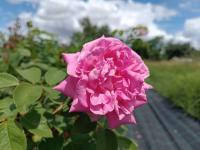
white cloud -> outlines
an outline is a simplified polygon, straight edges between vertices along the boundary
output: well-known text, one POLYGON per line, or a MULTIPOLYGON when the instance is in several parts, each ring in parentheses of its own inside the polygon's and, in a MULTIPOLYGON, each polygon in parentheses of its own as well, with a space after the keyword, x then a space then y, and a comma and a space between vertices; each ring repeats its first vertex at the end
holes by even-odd
POLYGON ((186 20, 184 25, 184 29, 181 34, 185 37, 188 38, 191 43, 195 48, 199 48, 200 50, 200 17, 196 17, 198 18, 194 18, 188 19, 186 20))
POLYGON ((98 0, 90 0, 86 1, 82 0, 8 0, 13 3, 28 2, 36 4, 37 6, 36 12, 33 13, 29 12, 24 12, 19 16, 22 20, 26 20, 31 19, 35 25, 39 27, 48 31, 57 33, 64 41, 68 41, 70 36, 75 31, 80 30, 79 20, 84 17, 88 16, 93 23, 99 25, 107 24, 112 29, 124 29, 138 25, 142 24, 148 27, 150 32, 148 36, 151 37, 155 36, 160 35, 167 37, 171 36, 167 32, 163 30, 155 23, 157 21, 166 20, 176 15, 176 11, 165 7, 160 5, 156 5, 149 3, 144 3, 136 2, 131 0, 127 1, 122 1, 118 0, 114 1, 98 0))

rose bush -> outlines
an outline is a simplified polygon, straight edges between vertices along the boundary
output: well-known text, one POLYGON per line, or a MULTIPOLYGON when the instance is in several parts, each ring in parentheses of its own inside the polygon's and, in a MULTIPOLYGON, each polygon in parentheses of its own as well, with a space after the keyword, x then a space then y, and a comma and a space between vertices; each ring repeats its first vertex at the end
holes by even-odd
MULTIPOLYGON (((9 37, 0 48, 0 150, 31 150, 35 149, 42 150, 78 150, 82 149, 91 150, 136 150, 138 146, 134 141, 126 136, 127 127, 123 126, 113 130, 109 129, 103 119, 98 120, 101 116, 106 116, 110 122, 110 127, 116 127, 123 123, 130 123, 135 121, 130 112, 136 107, 146 102, 144 92, 146 88, 144 81, 148 74, 147 69, 140 58, 119 40, 111 38, 101 38, 85 44, 83 51, 75 54, 63 54, 64 59, 68 64, 68 76, 66 75, 65 66, 60 57, 64 50, 69 51, 65 46, 59 44, 51 34, 33 27, 31 22, 27 23, 28 31, 27 35, 21 35, 17 33, 10 33, 9 37), (50 36, 50 39, 43 39, 41 35, 50 36), (57 90, 61 91, 65 96, 53 89, 55 85, 57 90), (69 101, 69 95, 74 101, 69 101), (59 86, 56 85, 61 82, 59 86)), ((87 39, 93 39, 89 35, 87 39)), ((80 44, 82 41, 75 41, 80 44)))
POLYGON ((148 69, 138 54, 137 54, 125 44, 119 40, 114 38, 108 37, 102 37, 87 43, 83 47, 81 51, 73 54, 63 53, 63 58, 67 65, 67 69, 68 77, 58 85, 54 87, 54 89, 61 92, 66 96, 72 97, 73 101, 70 108, 70 112, 86 112, 93 121, 95 121, 104 116, 107 118, 108 122, 110 128, 115 128, 123 124, 136 123, 135 119, 132 113, 134 109, 146 103, 147 101, 145 90, 151 87, 147 83, 146 85, 145 80, 149 75, 148 69))

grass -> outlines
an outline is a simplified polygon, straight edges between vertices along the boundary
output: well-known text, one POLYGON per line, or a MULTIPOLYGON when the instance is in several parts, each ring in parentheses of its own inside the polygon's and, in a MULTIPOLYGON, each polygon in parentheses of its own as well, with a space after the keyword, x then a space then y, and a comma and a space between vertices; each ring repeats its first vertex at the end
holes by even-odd
POLYGON ((147 66, 149 67, 151 76, 150 77, 148 81, 148 82, 152 84, 154 88, 155 89, 162 95, 168 97, 176 106, 180 107, 193 117, 200 119, 200 61, 189 62, 177 61, 162 61, 160 62, 146 61, 147 66))

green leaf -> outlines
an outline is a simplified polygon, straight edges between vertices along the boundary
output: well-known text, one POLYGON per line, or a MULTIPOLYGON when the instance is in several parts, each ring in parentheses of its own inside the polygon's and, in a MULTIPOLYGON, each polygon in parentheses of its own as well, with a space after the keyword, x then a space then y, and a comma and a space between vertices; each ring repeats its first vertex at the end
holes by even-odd
POLYGON ((51 68, 46 72, 45 77, 45 81, 50 85, 54 85, 61 81, 62 80, 66 77, 66 73, 61 70, 59 70, 55 68, 51 68))
POLYGON ((32 111, 23 116, 20 121, 23 126, 32 133, 40 137, 52 137, 52 133, 47 123, 46 117, 45 119, 41 114, 40 115, 37 111, 33 110, 32 111))
POLYGON ((62 149, 65 150, 96 150, 95 145, 95 143, 93 142, 88 142, 90 141, 85 142, 84 140, 84 142, 80 141, 79 143, 75 142, 71 142, 67 144, 69 145, 67 145, 62 149))
POLYGON ((57 91, 52 89, 54 88, 51 87, 44 87, 44 89, 47 94, 46 96, 49 98, 54 100, 59 98, 60 97, 60 93, 57 91))
POLYGON ((126 135, 128 131, 128 130, 127 126, 121 126, 115 129, 116 132, 114 132, 118 135, 126 135))
POLYGON ((36 67, 34 67, 27 69, 23 70, 19 69, 16 70, 23 78, 31 82, 32 83, 36 83, 40 81, 41 77, 41 70, 40 69, 36 67))
POLYGON ((91 122, 90 118, 85 114, 80 114, 79 118, 76 120, 72 129, 72 133, 74 134, 81 133, 87 133, 95 129, 96 127, 96 122, 91 122))
POLYGON ((70 143, 69 142, 67 146, 62 149, 65 150, 96 150, 95 140, 90 136, 87 134, 76 134, 78 135, 74 136, 71 137, 72 141, 70 143))
POLYGON ((3 150, 26 150, 27 145, 26 138, 26 137, 22 128, 20 128, 18 124, 17 126, 16 123, 14 121, 10 120, 8 121, 2 122, 0 125, 0 149, 3 150))
POLYGON ((96 137, 97 142, 96 149, 97 150, 117 150, 117 138, 115 134, 115 133, 108 129, 101 129, 103 130, 99 130, 96 137))
POLYGON ((118 136, 117 140, 118 138, 118 150, 138 150, 138 148, 137 144, 130 139, 127 138, 122 136, 118 136))
POLYGON ((17 78, 10 74, 6 73, 0 73, 0 88, 4 88, 12 86, 15 86, 19 84, 19 82, 17 78))
POLYGON ((43 70, 47 70, 49 67, 47 64, 34 62, 34 65, 42 69, 43 70))
POLYGON ((86 134, 81 134, 71 135, 71 140, 74 142, 87 141, 89 141, 91 138, 89 134, 88 133, 86 134))
POLYGON ((58 137, 57 137, 45 139, 40 143, 39 148, 41 150, 61 150, 63 146, 64 140, 65 139, 61 136, 60 136, 58 137))
POLYGON ((26 111, 28 106, 32 104, 40 98, 42 93, 42 88, 40 86, 28 84, 26 83, 22 83, 24 84, 21 84, 15 88, 13 95, 14 101, 16 106, 19 111, 26 111))
POLYGON ((18 48, 17 51, 19 51, 20 55, 28 57, 32 56, 31 55, 31 54, 30 50, 23 48, 18 48))
POLYGON ((52 119, 51 120, 53 121, 50 122, 52 127, 53 127, 60 133, 62 133, 70 128, 69 121, 71 118, 71 117, 59 115, 56 115, 56 116, 52 114, 52 119))
POLYGON ((14 111, 15 109, 15 107, 14 102, 12 98, 6 97, 8 98, 5 98, 1 100, 0 101, 0 120, 3 120, 11 116, 17 115, 15 114, 18 112, 14 111))
POLYGON ((23 58, 23 55, 22 57, 18 51, 14 51, 16 52, 9 53, 9 63, 13 68, 14 66, 14 68, 18 66, 20 62, 23 58))
POLYGON ((9 64, 7 64, 2 61, 0 61, 0 72, 7 72, 8 68, 9 68, 9 64))

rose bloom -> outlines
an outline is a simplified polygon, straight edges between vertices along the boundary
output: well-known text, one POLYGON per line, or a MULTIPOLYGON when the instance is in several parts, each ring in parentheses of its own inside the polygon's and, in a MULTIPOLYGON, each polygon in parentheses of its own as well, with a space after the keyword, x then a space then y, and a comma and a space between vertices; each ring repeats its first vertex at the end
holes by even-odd
POLYGON ((115 128, 123 124, 136 123, 135 119, 132 113, 134 109, 146 103, 147 101, 145 90, 151 87, 143 81, 150 75, 148 69, 138 54, 137 54, 125 44, 119 40, 114 38, 108 37, 102 37, 87 43, 83 45, 81 52, 70 54, 64 53, 63 56, 64 61, 67 63, 67 69, 68 77, 53 89, 62 92, 65 96, 69 96, 73 99, 71 107, 69 112, 86 112, 93 121, 97 121, 101 117, 106 117, 110 128, 115 128))

